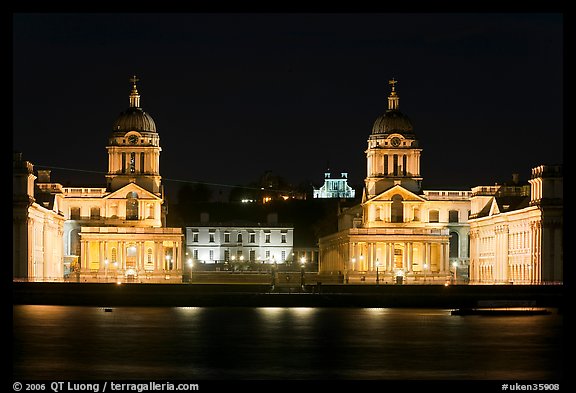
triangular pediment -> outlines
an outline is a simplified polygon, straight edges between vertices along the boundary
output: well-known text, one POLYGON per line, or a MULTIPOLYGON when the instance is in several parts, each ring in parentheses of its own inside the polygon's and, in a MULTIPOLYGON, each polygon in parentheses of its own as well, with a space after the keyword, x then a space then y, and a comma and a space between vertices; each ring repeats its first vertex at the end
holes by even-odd
POLYGON ((138 199, 150 199, 161 200, 161 198, 145 189, 135 183, 130 183, 107 195, 104 199, 126 199, 128 193, 133 192, 138 193, 138 199))
POLYGON ((368 200, 363 203, 380 202, 390 202, 395 195, 400 195, 404 201, 425 202, 426 200, 420 196, 405 188, 400 185, 395 185, 388 189, 368 200))
POLYGON ((496 198, 493 198, 491 202, 490 210, 488 215, 491 216, 496 215, 500 213, 500 211, 496 198))

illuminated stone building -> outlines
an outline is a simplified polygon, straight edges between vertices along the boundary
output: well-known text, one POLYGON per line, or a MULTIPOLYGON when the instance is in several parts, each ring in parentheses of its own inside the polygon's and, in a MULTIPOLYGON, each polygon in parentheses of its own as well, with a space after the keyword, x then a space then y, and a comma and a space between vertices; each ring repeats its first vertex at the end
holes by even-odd
POLYGON ((314 198, 355 198, 355 190, 347 184, 348 179, 348 174, 345 172, 340 172, 340 176, 333 176, 329 170, 324 173, 324 184, 318 189, 314 189, 313 194, 314 198))
POLYGON ((12 233, 13 245, 13 275, 14 279, 48 280, 63 277, 62 251, 63 253, 62 238, 65 219, 58 204, 59 200, 48 190, 37 187, 34 183, 36 177, 31 163, 22 159, 22 153, 15 153, 13 159, 13 229, 12 233))
POLYGON ((385 113, 376 119, 365 151, 367 159, 367 173, 361 203, 341 212, 338 223, 338 232, 319 239, 320 258, 319 274, 345 276, 351 281, 362 280, 370 282, 389 283, 397 282, 410 283, 443 283, 455 279, 459 282, 467 282, 469 255, 469 226, 467 222, 470 209, 471 190, 421 190, 420 158, 422 150, 409 118, 399 110, 399 98, 395 89, 396 80, 391 80, 392 90, 388 98, 388 108, 385 113))
POLYGON ((509 185, 481 186, 472 188, 470 226, 470 275, 471 283, 486 284, 534 284, 561 283, 563 279, 563 186, 562 167, 541 165, 532 169, 531 178, 528 185, 521 186, 517 184, 509 185))
POLYGON ((65 219, 61 235, 61 241, 63 245, 62 271, 54 271, 61 279, 63 275, 82 281, 96 281, 111 280, 180 282, 182 277, 182 250, 183 236, 181 228, 165 228, 164 196, 159 169, 160 143, 154 119, 140 107, 140 97, 134 76, 127 110, 121 113, 114 123, 106 148, 108 152, 108 168, 105 187, 63 187, 59 184, 50 182, 48 170, 37 182, 37 187, 49 191, 54 196, 59 211, 65 219))

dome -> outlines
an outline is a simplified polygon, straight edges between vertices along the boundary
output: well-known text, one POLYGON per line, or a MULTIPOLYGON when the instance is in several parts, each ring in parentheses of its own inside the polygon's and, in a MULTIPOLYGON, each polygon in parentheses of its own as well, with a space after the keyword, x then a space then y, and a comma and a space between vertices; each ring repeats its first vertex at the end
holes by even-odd
POLYGON ((378 117, 374 123, 372 131, 372 134, 387 134, 396 132, 402 134, 413 134, 413 127, 411 122, 408 117, 398 110, 387 110, 384 114, 378 117))
POLYGON ((114 123, 113 127, 113 131, 121 131, 126 132, 130 131, 147 132, 156 132, 156 126, 154 121, 151 116, 140 108, 136 107, 131 107, 121 113, 114 123))

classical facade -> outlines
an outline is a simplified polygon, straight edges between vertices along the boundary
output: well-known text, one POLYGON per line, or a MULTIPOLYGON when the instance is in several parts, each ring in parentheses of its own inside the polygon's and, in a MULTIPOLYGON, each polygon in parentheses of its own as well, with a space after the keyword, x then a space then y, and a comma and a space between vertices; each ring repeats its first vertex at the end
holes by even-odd
POLYGON ((348 179, 348 173, 344 172, 340 172, 340 176, 332 176, 332 174, 329 170, 324 173, 324 184, 318 189, 313 189, 313 198, 355 198, 355 190, 347 184, 348 179))
POLYGON ((376 119, 365 151, 367 159, 367 174, 361 203, 340 213, 337 232, 319 239, 320 256, 319 273, 344 275, 352 282, 356 280, 383 283, 425 283, 466 282, 468 277, 469 247, 469 227, 467 222, 470 209, 471 190, 421 190, 420 158, 422 150, 409 118, 399 110, 399 98, 395 89, 396 80, 391 80, 392 90, 388 98, 388 108, 385 113, 376 119))
POLYGON ((469 221, 471 254, 470 263, 470 275, 471 283, 484 284, 540 284, 563 283, 563 182, 562 167, 542 165, 532 169, 529 185, 501 185, 476 187, 472 189, 472 209, 469 221))
POLYGON ((62 271, 59 275, 82 281, 182 281, 182 250, 183 236, 181 228, 166 228, 163 190, 159 168, 159 158, 161 149, 154 119, 140 107, 140 97, 134 76, 129 97, 129 108, 120 114, 114 123, 108 141, 108 170, 106 176, 106 187, 63 187, 59 184, 50 182, 49 171, 43 171, 37 182, 37 187, 50 192, 57 202, 58 209, 65 219, 61 235, 62 251, 62 271))
POLYGON ((36 186, 33 165, 29 161, 23 160, 21 153, 15 153, 13 159, 13 229, 12 233, 13 245, 13 278, 18 279, 40 281, 53 280, 63 277, 63 266, 62 261, 63 251, 62 240, 65 218, 58 205, 58 199, 47 190, 43 190, 36 186))

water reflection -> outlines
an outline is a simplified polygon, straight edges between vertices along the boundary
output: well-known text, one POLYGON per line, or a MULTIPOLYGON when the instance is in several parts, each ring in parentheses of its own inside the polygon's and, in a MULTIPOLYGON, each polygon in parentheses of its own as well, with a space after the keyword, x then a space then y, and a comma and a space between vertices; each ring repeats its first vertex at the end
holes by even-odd
POLYGON ((515 379, 519 380, 558 379, 562 378, 562 317, 558 314, 524 317, 456 317, 450 315, 450 310, 422 309, 332 308, 207 308, 191 307, 157 308, 117 307, 108 312, 96 307, 46 306, 13 306, 13 352, 14 378, 31 379, 213 379, 515 379))

